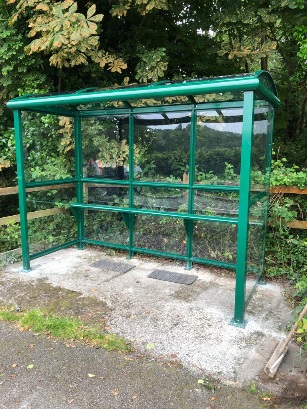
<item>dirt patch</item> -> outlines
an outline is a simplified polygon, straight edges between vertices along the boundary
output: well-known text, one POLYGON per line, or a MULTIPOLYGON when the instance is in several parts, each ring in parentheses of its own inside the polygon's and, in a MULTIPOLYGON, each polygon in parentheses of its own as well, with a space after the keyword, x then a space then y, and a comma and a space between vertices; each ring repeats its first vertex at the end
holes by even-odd
POLYGON ((63 316, 67 316, 81 319, 84 323, 103 325, 106 320, 106 315, 108 311, 108 307, 104 302, 100 301, 93 297, 84 296, 79 292, 51 285, 43 279, 36 280, 35 283, 29 283, 22 281, 9 279, 0 275, 0 303, 7 305, 11 305, 17 309, 27 310, 39 307, 50 313, 63 316))

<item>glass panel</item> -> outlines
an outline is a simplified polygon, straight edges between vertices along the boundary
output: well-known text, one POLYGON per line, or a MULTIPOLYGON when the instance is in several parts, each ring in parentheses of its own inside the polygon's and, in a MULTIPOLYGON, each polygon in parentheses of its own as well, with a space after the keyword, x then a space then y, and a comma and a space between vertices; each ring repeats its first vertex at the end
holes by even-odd
POLYGON ((34 189, 40 189, 40 191, 33 191, 27 193, 27 208, 28 212, 43 210, 54 208, 64 209, 70 207, 70 202, 75 201, 76 189, 73 185, 69 185, 70 187, 65 188, 58 186, 54 185, 52 189, 52 186, 36 188, 34 189))
POLYGON ((140 167, 139 179, 147 181, 164 181, 175 183, 182 183, 183 172, 188 170, 189 166, 190 135, 191 123, 191 116, 190 112, 166 112, 168 113, 144 114, 134 116, 135 150, 135 165, 140 167))
POLYGON ((252 188, 259 190, 266 190, 269 184, 270 162, 270 148, 268 145, 268 136, 273 124, 273 112, 271 107, 260 107, 254 109, 254 129, 252 153, 251 182, 252 188))
POLYGON ((218 260, 216 261, 235 263, 236 261, 237 239, 237 225, 225 223, 209 222, 197 221, 194 226, 193 241, 193 257, 197 257, 207 259, 218 260))
POLYGON ((0 196, 0 217, 3 217, 18 214, 19 212, 18 195, 16 194, 11 194, 13 195, 8 195, 0 196))
POLYGON ((77 239, 77 230, 76 221, 70 209, 70 202, 75 200, 75 187, 70 187, 66 188, 57 186, 51 190, 49 185, 48 187, 40 187, 41 191, 34 191, 27 193, 28 222, 29 226, 29 244, 31 253, 41 251, 77 239))
POLYGON ((186 236, 183 221, 174 218, 137 215, 135 218, 135 235, 134 246, 136 247, 164 252, 168 252, 178 254, 186 254, 186 236))
POLYGON ((216 93, 196 95, 193 96, 195 100, 198 104, 202 103, 211 102, 217 102, 238 101, 243 101, 243 92, 241 91, 231 91, 233 92, 216 93))
POLYGON ((188 194, 188 190, 184 189, 155 188, 145 187, 136 187, 134 190, 134 206, 137 208, 142 208, 156 210, 175 212, 187 212, 188 194))
POLYGON ((248 265, 247 269, 248 273, 255 274, 259 275, 262 272, 264 260, 263 258, 264 254, 264 250, 265 230, 264 225, 259 222, 255 222, 250 224, 249 229, 248 237, 249 243, 248 250, 247 265, 248 265))
POLYGON ((110 243, 116 244, 129 245, 129 231, 121 213, 114 212, 94 211, 90 210, 87 212, 85 212, 85 224, 84 235, 86 239, 97 240, 110 243))
POLYGON ((229 109, 222 109, 197 111, 196 150, 196 164, 195 177, 196 183, 207 184, 239 185, 239 180, 241 156, 242 125, 243 115, 243 110, 240 108, 233 108, 229 109))
POLYGON ((69 210, 55 208, 49 210, 62 211, 65 213, 61 213, 29 220, 28 223, 29 231, 29 246, 31 254, 54 247, 58 245, 64 244, 77 238, 77 231, 76 220, 69 210))
POLYGON ((151 107, 173 105, 177 105, 188 104, 191 102, 188 96, 172 96, 172 97, 158 98, 136 99, 138 100, 129 100, 129 104, 133 107, 151 107))
POLYGON ((22 112, 23 133, 25 168, 25 176, 27 182, 33 181, 54 180, 70 178, 75 176, 75 170, 73 123, 72 118, 60 117, 49 114, 42 114, 30 112, 22 112))
POLYGON ((89 184, 84 184, 84 198, 85 202, 92 204, 97 204, 110 206, 125 207, 129 207, 129 188, 125 186, 117 185, 113 185, 89 184))
POLYGON ((97 118, 84 118, 82 121, 83 159, 83 173, 85 177, 99 178, 121 180, 128 179, 129 173, 129 155, 128 126, 128 116, 105 116, 97 118))
POLYGON ((213 192, 200 190, 196 190, 194 194, 194 213, 204 215, 221 216, 238 218, 238 193, 234 192, 213 192))
POLYGON ((267 211, 268 211, 270 166, 271 148, 270 144, 273 121, 273 111, 272 107, 266 106, 257 106, 254 110, 254 119, 251 174, 251 187, 249 217, 248 248, 247 266, 248 278, 249 278, 247 287, 246 296, 248 297, 254 285, 257 281, 259 277, 263 272, 267 211))

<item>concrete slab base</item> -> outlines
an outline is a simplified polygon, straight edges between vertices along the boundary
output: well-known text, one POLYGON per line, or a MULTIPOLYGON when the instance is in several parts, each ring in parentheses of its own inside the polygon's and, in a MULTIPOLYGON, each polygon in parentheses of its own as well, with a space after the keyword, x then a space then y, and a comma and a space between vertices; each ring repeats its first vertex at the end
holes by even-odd
MULTIPOLYGON (((161 269, 181 273, 185 272, 183 263, 143 257, 136 257, 128 261, 124 255, 109 256, 101 250, 89 248, 81 251, 74 248, 68 248, 31 261, 32 271, 22 272, 19 264, 7 267, 4 273, 7 280, 11 279, 34 283, 38 280, 45 280, 52 285, 81 292, 85 296, 91 296, 108 304, 108 321, 111 332, 122 335, 141 351, 145 351, 155 356, 168 355, 176 355, 184 366, 201 374, 213 376, 226 383, 240 385, 262 376, 263 369, 278 342, 285 336, 293 315, 292 311, 284 299, 282 287, 275 283, 257 287, 246 313, 247 324, 245 328, 228 325, 233 316, 235 282, 233 273, 211 270, 203 266, 195 266, 192 272, 198 275, 198 279, 190 286, 147 278, 148 274, 156 269, 161 269), (129 263, 135 267, 125 273, 104 271, 90 265, 104 257, 108 260, 129 263)), ((302 365, 296 358, 297 351, 294 345, 292 368, 302 373, 302 365)), ((251 288, 253 283, 248 281, 247 288, 251 288)), ((279 371, 283 371, 283 362, 279 371)))

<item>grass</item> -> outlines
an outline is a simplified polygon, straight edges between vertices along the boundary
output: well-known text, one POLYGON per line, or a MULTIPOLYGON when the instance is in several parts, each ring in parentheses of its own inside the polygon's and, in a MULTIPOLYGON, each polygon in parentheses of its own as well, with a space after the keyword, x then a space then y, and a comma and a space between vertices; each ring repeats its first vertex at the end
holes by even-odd
POLYGON ((48 314, 44 311, 40 309, 34 309, 24 312, 17 312, 9 308, 0 306, 0 320, 8 322, 13 322, 17 324, 21 330, 26 330, 51 336, 59 339, 68 340, 81 341, 85 343, 111 351, 115 350, 125 352, 131 352, 131 346, 122 338, 110 333, 102 333, 99 327, 91 326, 86 326, 85 323, 78 319, 63 316, 59 316, 52 314, 48 314))

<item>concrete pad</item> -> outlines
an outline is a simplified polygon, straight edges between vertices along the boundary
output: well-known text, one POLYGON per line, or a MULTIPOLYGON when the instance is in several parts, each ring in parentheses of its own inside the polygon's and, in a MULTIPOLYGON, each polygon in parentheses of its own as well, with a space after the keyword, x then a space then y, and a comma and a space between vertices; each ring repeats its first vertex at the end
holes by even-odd
MULTIPOLYGON (((188 369, 213 376, 229 384, 244 384, 259 376, 279 340, 283 337, 293 315, 283 296, 282 289, 278 284, 272 283, 258 287, 247 309, 246 317, 248 321, 245 329, 228 325, 233 315, 235 280, 231 273, 224 273, 209 269, 203 266, 196 266, 191 272, 199 277, 191 286, 151 279, 147 277, 155 268, 181 273, 188 273, 181 262, 151 259, 146 257, 139 257, 129 260, 124 256, 108 256, 101 250, 89 248, 82 250, 70 248, 42 257, 31 262, 32 272, 22 272, 20 265, 9 266, 4 272, 6 279, 17 279, 27 282, 34 282, 43 279, 54 286, 81 292, 85 296, 92 296, 106 303, 109 307, 108 316, 110 331, 123 336, 141 351, 146 351, 155 356, 175 354, 188 369), (90 266, 100 259, 113 260, 131 264, 134 268, 125 273, 107 271, 90 266)), ((247 288, 251 287, 251 282, 247 282, 247 288)))

